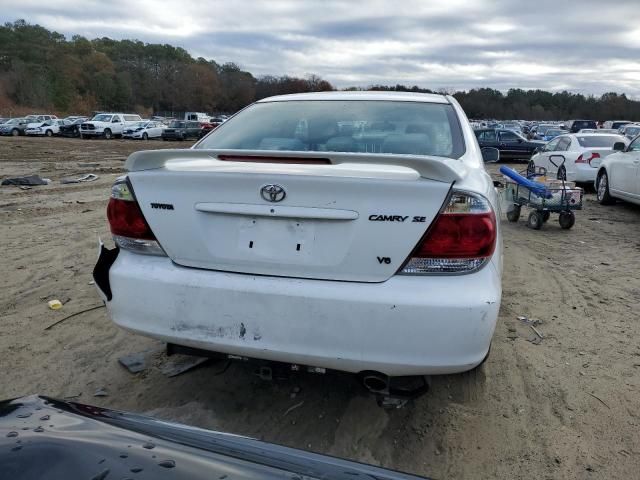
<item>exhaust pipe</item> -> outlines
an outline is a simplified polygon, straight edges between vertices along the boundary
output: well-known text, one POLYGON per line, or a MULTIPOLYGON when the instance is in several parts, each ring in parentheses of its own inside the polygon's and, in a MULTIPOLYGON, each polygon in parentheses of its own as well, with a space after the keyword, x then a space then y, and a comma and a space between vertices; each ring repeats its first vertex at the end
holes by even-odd
POLYGON ((388 394, 389 390, 390 382, 390 377, 381 373, 377 372, 364 372, 362 375, 362 381, 364 386, 371 392, 377 394, 388 394))

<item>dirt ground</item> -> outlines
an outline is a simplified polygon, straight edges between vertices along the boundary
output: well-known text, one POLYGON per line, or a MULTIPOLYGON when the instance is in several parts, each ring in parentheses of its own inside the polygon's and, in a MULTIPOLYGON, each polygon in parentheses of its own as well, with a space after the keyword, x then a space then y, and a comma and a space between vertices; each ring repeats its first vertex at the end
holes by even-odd
POLYGON ((90 279, 99 237, 109 238, 105 209, 111 183, 120 172, 127 154, 138 149, 188 146, 169 142, 151 142, 15 138, 1 137, 0 142, 0 177, 35 173, 53 180, 53 184, 28 190, 0 187, 0 359, 0 399, 37 393, 120 409, 142 412, 188 424, 240 434, 436 478, 565 479, 631 479, 640 476, 640 276, 640 208, 620 203, 609 208, 598 205, 590 193, 572 231, 561 231, 554 216, 541 232, 528 229, 523 219, 516 225, 503 221, 505 263, 502 309, 490 356, 475 388, 467 388, 458 376, 436 377, 429 393, 399 410, 385 411, 348 376, 305 375, 272 383, 259 380, 248 365, 233 364, 224 374, 216 363, 169 379, 159 369, 167 361, 161 350, 153 356, 150 369, 135 375, 128 372, 116 360, 125 354, 163 347, 157 342, 121 331, 108 320, 104 307, 75 317, 45 331, 45 327, 70 314, 101 304, 90 279), (60 185, 60 179, 82 173, 97 173, 100 180, 87 184, 60 185), (533 330, 516 317, 522 315, 542 321, 535 327, 545 336, 540 344, 532 344, 533 330), (46 302, 55 298, 65 302, 62 310, 50 311, 46 302), (109 396, 93 396, 102 387, 109 396))

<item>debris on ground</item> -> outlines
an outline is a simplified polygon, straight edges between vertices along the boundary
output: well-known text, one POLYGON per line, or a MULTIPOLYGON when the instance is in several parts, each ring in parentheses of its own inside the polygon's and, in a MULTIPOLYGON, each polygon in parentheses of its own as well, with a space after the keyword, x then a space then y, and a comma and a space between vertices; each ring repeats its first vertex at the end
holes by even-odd
POLYGON ((97 389, 93 395, 95 397, 104 397, 108 396, 108 394, 105 388, 103 387, 101 387, 97 389))
POLYGON ((132 353, 118 358, 118 362, 131 373, 138 373, 143 371, 149 367, 149 359, 150 357, 163 351, 163 349, 150 349, 140 352, 132 353))
POLYGON ((532 325, 530 325, 530 327, 536 334, 541 340, 544 339, 544 335, 532 325))
POLYGON ((523 323, 527 325, 532 325, 537 326, 535 325, 540 325, 544 322, 543 321, 539 319, 531 319, 525 316, 517 316, 517 319, 523 323))
POLYGON ((163 374, 168 377, 173 377, 179 375, 199 366, 210 360, 210 357, 199 357, 197 356, 174 354, 170 358, 160 369, 163 374))
POLYGON ((84 313, 95 310, 100 308, 104 308, 106 306, 103 304, 101 305, 95 306, 72 314, 65 317, 53 323, 46 327, 45 328, 44 330, 49 330, 53 327, 69 319, 84 313))
POLYGON ((38 175, 30 175, 26 176, 9 178, 2 180, 1 185, 5 186, 9 185, 22 186, 31 186, 48 185, 52 181, 49 179, 43 178, 38 175))
POLYGON ((304 404, 304 401, 302 401, 290 407, 284 412, 283 416, 285 416, 287 415, 294 410, 300 407, 304 404))
POLYGON ((527 338, 528 339, 526 340, 535 345, 539 345, 542 341, 541 337, 540 337, 536 334, 534 334, 527 338))
POLYGON ((100 177, 97 175, 90 173, 89 173, 76 178, 64 178, 59 181, 63 184, 67 184, 78 183, 91 182, 96 180, 100 177))
POLYGON ((62 302, 60 300, 54 299, 49 301, 48 302, 48 307, 53 310, 57 310, 62 308, 63 306, 62 302))

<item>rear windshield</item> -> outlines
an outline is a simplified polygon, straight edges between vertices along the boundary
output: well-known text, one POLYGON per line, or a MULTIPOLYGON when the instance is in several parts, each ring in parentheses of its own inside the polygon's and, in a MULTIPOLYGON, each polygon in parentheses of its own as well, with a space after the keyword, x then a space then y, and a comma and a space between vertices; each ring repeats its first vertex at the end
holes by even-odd
POLYGON ((428 155, 457 158, 465 152, 460 126, 452 106, 448 104, 410 102, 348 100, 302 100, 294 101, 256 103, 224 123, 195 148, 208 149, 271 150, 294 151, 320 151, 428 155))
POLYGON ((174 121, 170 123, 169 127, 172 128, 184 128, 185 126, 185 122, 178 121, 174 121))
POLYGON ((592 148, 596 147, 603 148, 612 148, 614 143, 618 142, 623 141, 620 136, 610 135, 612 136, 604 135, 599 135, 597 136, 577 136, 577 139, 581 147, 592 148))

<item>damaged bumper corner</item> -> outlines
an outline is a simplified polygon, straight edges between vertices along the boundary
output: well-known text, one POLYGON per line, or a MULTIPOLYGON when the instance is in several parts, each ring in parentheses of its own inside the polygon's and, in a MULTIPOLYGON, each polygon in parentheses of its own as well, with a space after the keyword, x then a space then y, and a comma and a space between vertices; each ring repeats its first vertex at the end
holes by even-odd
POLYGON ((117 246, 111 250, 105 247, 103 242, 99 240, 99 254, 97 262, 93 270, 93 278, 100 293, 105 297, 107 301, 111 301, 113 297, 112 291, 109 278, 109 272, 113 264, 117 258, 120 250, 117 246))

